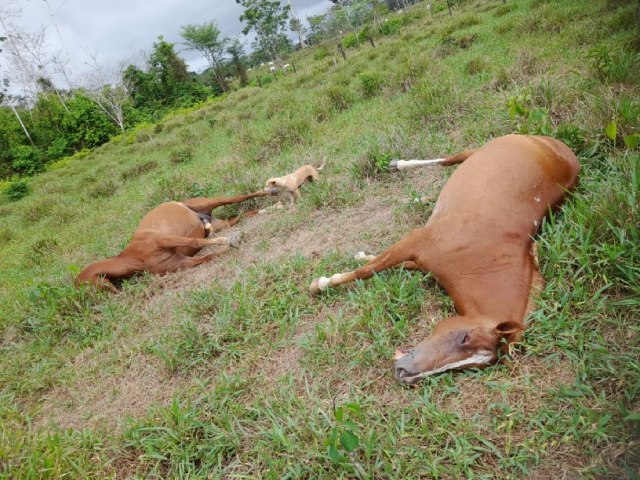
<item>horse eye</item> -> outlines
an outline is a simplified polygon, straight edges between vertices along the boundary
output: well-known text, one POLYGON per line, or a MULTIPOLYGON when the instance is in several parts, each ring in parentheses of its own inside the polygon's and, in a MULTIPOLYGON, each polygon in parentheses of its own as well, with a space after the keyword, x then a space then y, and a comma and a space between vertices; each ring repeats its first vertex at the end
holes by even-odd
POLYGON ((469 334, 465 332, 462 337, 460 343, 463 344, 467 343, 469 339, 469 334))

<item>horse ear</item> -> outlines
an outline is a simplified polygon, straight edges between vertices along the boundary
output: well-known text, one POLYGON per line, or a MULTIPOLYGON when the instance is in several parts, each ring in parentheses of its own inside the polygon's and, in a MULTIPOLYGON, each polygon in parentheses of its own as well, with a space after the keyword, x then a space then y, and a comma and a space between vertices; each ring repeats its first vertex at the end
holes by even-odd
POLYGON ((513 321, 505 321, 500 323, 495 327, 494 331, 497 336, 505 339, 509 343, 516 342, 520 340, 522 336, 524 329, 523 325, 519 322, 513 321))

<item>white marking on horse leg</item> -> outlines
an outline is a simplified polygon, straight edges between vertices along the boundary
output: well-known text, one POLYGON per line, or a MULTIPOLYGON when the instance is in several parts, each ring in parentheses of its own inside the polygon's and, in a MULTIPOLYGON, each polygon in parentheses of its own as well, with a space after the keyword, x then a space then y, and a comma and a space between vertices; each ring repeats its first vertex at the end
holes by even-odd
POLYGON ((355 254, 353 258, 355 259, 353 260, 362 260, 371 261, 375 259, 376 257, 375 255, 371 255, 367 254, 363 251, 360 251, 355 254))
POLYGON ((343 278, 345 274, 341 273, 337 273, 333 275, 332 275, 329 280, 331 286, 334 286, 340 284, 340 283, 343 278))
POLYGON ((318 279, 318 287, 320 291, 324 291, 329 287, 330 283, 330 279, 326 277, 323 276, 318 279))
POLYGON ((400 171, 416 168, 433 165, 438 165, 444 162, 446 160, 443 158, 437 158, 439 159, 425 160, 419 160, 415 159, 409 160, 400 160, 392 161, 394 164, 392 168, 394 168, 400 171))

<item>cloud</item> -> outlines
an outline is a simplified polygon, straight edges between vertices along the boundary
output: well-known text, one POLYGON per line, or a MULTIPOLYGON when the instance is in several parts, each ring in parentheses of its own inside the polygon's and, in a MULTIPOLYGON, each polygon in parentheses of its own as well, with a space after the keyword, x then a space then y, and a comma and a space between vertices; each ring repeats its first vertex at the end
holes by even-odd
MULTIPOLYGON (((72 77, 78 79, 89 68, 86 63, 92 55, 97 54, 98 61, 113 64, 132 57, 142 51, 149 52, 158 36, 163 35, 166 40, 178 44, 178 49, 191 68, 198 71, 205 67, 205 62, 194 52, 183 51, 180 45, 180 26, 188 24, 199 24, 213 20, 217 22, 224 36, 239 37, 242 41, 249 40, 241 34, 242 25, 238 19, 244 9, 233 0, 156 0, 152 2, 141 0, 24 0, 18 2, 23 14, 12 22, 28 31, 34 31, 47 24, 51 50, 61 50, 63 57, 67 58, 72 77)), ((332 4, 327 0, 291 0, 300 19, 328 10, 332 4)))

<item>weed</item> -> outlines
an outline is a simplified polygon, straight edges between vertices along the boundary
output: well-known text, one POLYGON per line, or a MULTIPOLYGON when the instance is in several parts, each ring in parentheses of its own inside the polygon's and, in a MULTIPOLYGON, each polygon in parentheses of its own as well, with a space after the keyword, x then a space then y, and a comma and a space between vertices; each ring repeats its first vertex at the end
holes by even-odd
POLYGON ((368 150, 366 154, 355 160, 352 164, 350 168, 351 173, 354 179, 359 180, 377 178, 386 173, 388 173, 388 164, 394 157, 393 153, 382 151, 378 143, 374 143, 368 150))
POLYGON ((177 149, 173 150, 170 154, 169 161, 174 164, 179 164, 189 162, 193 160, 194 152, 194 148, 187 146, 177 149))
POLYGON ((446 112, 453 110, 456 103, 456 93, 452 85, 445 83, 434 84, 429 81, 423 81, 410 92, 413 103, 411 111, 412 118, 420 122, 432 122, 441 124, 446 122, 446 112))
POLYGON ((159 166, 157 161, 152 160, 137 164, 122 172, 120 176, 122 180, 126 180, 130 178, 136 178, 149 172, 155 169, 159 166))
POLYGON ((475 75, 489 71, 490 66, 486 59, 482 57, 474 57, 467 62, 464 67, 465 72, 469 75, 475 75))
POLYGON ((355 96, 352 91, 346 87, 335 85, 337 86, 328 87, 324 90, 323 94, 332 108, 338 111, 342 111, 351 107, 355 101, 355 96))
POLYGON ((88 193, 90 197, 95 198, 105 198, 113 196, 117 191, 119 186, 113 179, 108 179, 96 185, 90 189, 88 193))
POLYGON ((10 182, 8 186, 5 188, 3 193, 11 200, 16 201, 24 197, 28 194, 29 190, 28 184, 27 180, 17 180, 10 182))
POLYGON ((313 60, 318 61, 322 60, 328 56, 329 56, 329 52, 327 48, 325 47, 320 47, 315 49, 313 55, 313 60))
POLYGON ((498 71, 498 72, 494 77, 491 83, 491 88, 495 90, 500 91, 504 90, 508 88, 512 81, 512 80, 508 72, 503 68, 498 71))
POLYGON ((500 17, 505 15, 517 9, 517 4, 513 3, 509 3, 509 4, 500 5, 499 7, 495 9, 494 14, 493 12, 494 17, 500 17))
POLYGON ((25 223, 30 224, 35 224, 48 217, 53 207, 53 202, 49 199, 39 199, 25 205, 21 209, 21 216, 25 223))
POLYGON ((15 236, 13 232, 10 228, 9 228, 4 227, 0 228, 0 242, 4 243, 5 244, 9 242, 15 238, 15 236))
POLYGON ((477 15, 471 14, 467 14, 455 18, 451 21, 446 26, 442 28, 440 34, 443 39, 450 36, 453 32, 467 28, 475 25, 479 25, 481 22, 477 15))
POLYGON ((612 47, 608 45, 604 45, 591 49, 588 54, 588 58, 592 63, 592 67, 601 80, 625 83, 638 78, 640 75, 640 54, 620 47, 612 47))
POLYGON ((360 83, 360 88, 362 92, 365 97, 370 97, 374 96, 379 93, 382 88, 383 84, 383 79, 378 73, 374 72, 365 72, 359 75, 360 83))

